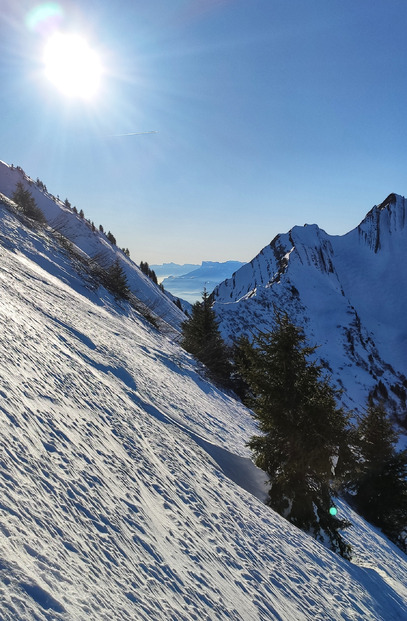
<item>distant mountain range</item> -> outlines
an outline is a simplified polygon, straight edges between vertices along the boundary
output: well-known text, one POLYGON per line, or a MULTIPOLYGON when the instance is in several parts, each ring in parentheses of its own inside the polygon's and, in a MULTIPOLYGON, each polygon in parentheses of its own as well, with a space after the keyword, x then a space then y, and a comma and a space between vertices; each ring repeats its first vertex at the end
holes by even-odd
POLYGON ((150 268, 154 270, 159 281, 162 282, 166 278, 173 276, 179 276, 183 275, 200 267, 200 264, 177 264, 172 262, 170 263, 158 264, 150 265, 150 268))
MULTIPOLYGON (((200 298, 204 286, 210 291, 214 290, 214 306, 224 338, 230 342, 241 334, 251 334, 257 330, 269 330, 272 324, 273 304, 289 312, 294 321, 303 326, 310 343, 318 345, 318 357, 338 386, 343 388, 342 400, 348 408, 361 409, 371 391, 394 407, 400 422, 407 426, 407 325, 405 314, 407 303, 407 206, 404 198, 391 193, 386 200, 371 209, 358 227, 343 236, 330 236, 316 225, 296 226, 287 233, 278 235, 248 265, 235 261, 221 263, 206 261, 200 266, 164 264, 161 269, 174 273, 173 277, 164 279, 166 294, 146 276, 133 261, 85 218, 47 192, 43 184, 30 178, 19 168, 0 162, 0 192, 10 200, 19 180, 30 191, 54 232, 67 238, 84 257, 105 267, 110 266, 117 258, 125 271, 132 292, 139 302, 141 308, 145 307, 170 333, 178 334, 185 315, 175 304, 177 297, 193 302, 200 298), (190 267, 195 268, 180 276, 174 274, 190 267)), ((151 266, 159 275, 161 266, 151 266)))
POLYGON ((348 406, 358 409, 364 404, 370 391, 374 390, 377 397, 386 399, 397 411, 400 419, 406 426, 407 368, 407 204, 403 197, 391 193, 380 205, 372 208, 358 227, 343 236, 330 236, 316 225, 296 226, 287 233, 278 235, 249 263, 215 289, 215 308, 224 338, 230 342, 240 334, 250 335, 257 330, 268 331, 272 325, 273 305, 289 312, 295 322, 303 326, 310 343, 319 345, 318 356, 338 386, 344 389, 343 400, 348 406))
POLYGON ((204 287, 210 293, 221 282, 230 277, 245 264, 239 261, 216 262, 208 261, 203 261, 200 266, 188 265, 165 264, 161 266, 150 266, 156 273, 158 277, 165 274, 167 275, 162 281, 164 288, 174 295, 193 304, 196 301, 201 299, 204 287))

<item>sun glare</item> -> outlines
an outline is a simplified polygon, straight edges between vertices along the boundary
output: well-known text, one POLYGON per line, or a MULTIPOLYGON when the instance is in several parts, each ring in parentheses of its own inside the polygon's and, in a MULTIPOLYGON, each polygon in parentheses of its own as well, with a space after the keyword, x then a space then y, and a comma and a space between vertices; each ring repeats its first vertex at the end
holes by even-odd
POLYGON ((44 50, 44 67, 46 76, 63 95, 70 97, 89 99, 93 98, 99 89, 102 73, 102 68, 100 60, 97 54, 81 36, 74 34, 67 34, 58 32, 53 34, 46 44, 44 50))

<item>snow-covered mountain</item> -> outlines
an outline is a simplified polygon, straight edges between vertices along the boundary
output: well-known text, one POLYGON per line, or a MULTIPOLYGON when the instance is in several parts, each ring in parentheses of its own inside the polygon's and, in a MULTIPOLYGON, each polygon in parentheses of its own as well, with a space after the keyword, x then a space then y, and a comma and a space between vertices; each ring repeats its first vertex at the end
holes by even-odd
MULTIPOLYGON (((101 287, 96 290, 54 235, 42 227, 28 228, 6 204, 0 202, 0 613, 1 621, 194 621, 296 621, 307 620, 392 621, 404 619, 407 603, 407 557, 341 502, 337 503, 340 514, 355 524, 345 535, 354 547, 354 563, 346 562, 264 506, 264 474, 252 465, 245 442, 256 430, 250 411, 203 379, 193 359, 125 302, 119 304, 101 287)), ((72 226, 72 233, 80 241, 84 234, 72 226)))
POLYGON ((406 317, 407 295, 407 205, 404 198, 391 194, 384 202, 372 209, 358 227, 344 236, 331 236, 315 225, 296 226, 286 234, 279 235, 250 262, 241 268, 233 277, 219 285, 215 291, 215 309, 220 320, 222 333, 229 340, 241 334, 270 329, 274 303, 280 308, 288 310, 296 322, 304 327, 310 343, 319 345, 318 355, 332 374, 332 378, 345 389, 343 397, 347 406, 359 408, 365 404, 368 393, 377 385, 379 394, 390 397, 397 406, 401 417, 406 416, 407 374, 407 324, 406 317))
POLYGON ((191 304, 202 299, 202 293, 205 287, 209 293, 220 283, 226 279, 231 277, 236 271, 244 265, 244 262, 234 261, 218 262, 204 261, 198 268, 178 276, 169 276, 162 281, 163 286, 174 295, 191 303, 191 304))
POLYGON ((30 191, 37 205, 42 211, 50 227, 68 239, 88 257, 98 263, 104 268, 109 267, 117 257, 126 274, 129 286, 133 294, 157 316, 177 330, 185 319, 184 313, 145 275, 141 271, 138 266, 115 245, 109 242, 106 235, 97 230, 92 230, 91 224, 85 219, 81 217, 57 198, 46 191, 43 186, 27 176, 20 167, 12 167, 0 161, 0 193, 11 199, 18 182, 23 183, 24 187, 30 191))

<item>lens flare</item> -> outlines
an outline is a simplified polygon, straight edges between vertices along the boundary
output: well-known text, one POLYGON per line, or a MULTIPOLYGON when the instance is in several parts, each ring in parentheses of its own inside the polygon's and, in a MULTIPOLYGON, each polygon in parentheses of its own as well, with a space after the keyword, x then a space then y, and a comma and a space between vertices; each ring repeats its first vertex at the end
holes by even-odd
POLYGON ((337 515, 337 511, 336 507, 331 507, 329 510, 329 512, 331 516, 335 516, 337 515))
POLYGON ((42 35, 46 35, 60 27, 64 17, 64 12, 62 7, 58 3, 50 2, 35 6, 26 16, 26 24, 29 30, 42 35))

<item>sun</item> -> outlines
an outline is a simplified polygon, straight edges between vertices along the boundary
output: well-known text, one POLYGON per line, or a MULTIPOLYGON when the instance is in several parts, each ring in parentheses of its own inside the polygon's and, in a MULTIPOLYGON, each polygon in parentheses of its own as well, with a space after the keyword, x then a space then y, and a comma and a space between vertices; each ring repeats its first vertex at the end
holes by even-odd
POLYGON ((95 50, 91 48, 85 39, 79 35, 56 32, 48 39, 45 45, 43 57, 45 75, 51 82, 64 96, 72 98, 92 99, 98 92, 103 71, 100 59, 95 50))

